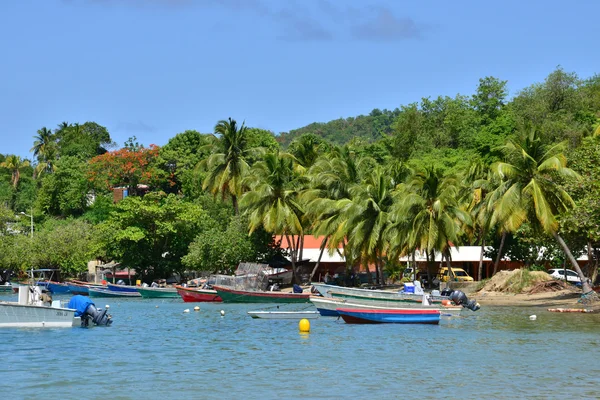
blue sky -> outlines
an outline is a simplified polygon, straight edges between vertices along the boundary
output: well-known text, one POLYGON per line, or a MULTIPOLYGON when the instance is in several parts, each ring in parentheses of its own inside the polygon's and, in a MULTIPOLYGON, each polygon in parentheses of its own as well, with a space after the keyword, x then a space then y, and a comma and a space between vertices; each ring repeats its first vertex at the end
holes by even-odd
POLYGON ((107 127, 114 141, 120 146, 134 134, 140 143, 164 145, 172 136, 189 128, 210 133, 218 120, 231 117, 252 126, 283 132, 312 123, 369 113, 373 108, 392 109, 428 96, 472 94, 480 78, 491 75, 508 81, 510 95, 535 82, 540 82, 558 65, 585 78, 600 72, 600 54, 598 50, 600 2, 596 1, 454 1, 346 0, 4 0, 0 2, 0 153, 29 157, 34 135, 43 126, 54 128, 61 122, 96 122, 107 127))

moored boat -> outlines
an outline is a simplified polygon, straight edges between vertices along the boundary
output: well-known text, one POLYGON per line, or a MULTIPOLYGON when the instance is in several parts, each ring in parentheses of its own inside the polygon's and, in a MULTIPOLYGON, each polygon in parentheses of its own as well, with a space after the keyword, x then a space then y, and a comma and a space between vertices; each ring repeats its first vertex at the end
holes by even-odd
MULTIPOLYGON (((409 293, 394 291, 379 290, 345 287, 320 283, 312 283, 312 286, 324 297, 336 297, 349 299, 380 300, 384 300, 402 302, 413 302, 420 303, 422 300, 423 293, 409 293)), ((428 294, 428 295, 433 303, 440 303, 444 300, 449 300, 449 297, 435 294, 428 294)))
POLYGON ((117 291, 111 290, 107 288, 93 287, 89 287, 89 297, 111 297, 134 298, 140 298, 141 294, 137 291, 133 292, 123 291, 117 291))
POLYGON ((346 308, 370 310, 377 309, 416 309, 439 310, 442 316, 454 316, 459 315, 463 307, 459 306, 439 304, 428 305, 416 303, 403 303, 391 302, 382 300, 378 301, 363 301, 356 299, 326 298, 321 296, 311 296, 310 301, 314 304, 321 316, 339 316, 337 308, 346 308))
POLYGON ((314 319, 319 317, 319 311, 249 311, 247 312, 252 318, 263 319, 314 319))
POLYGON ((213 287, 224 302, 235 303, 304 303, 309 301, 310 293, 294 293, 274 291, 260 291, 238 290, 221 286, 213 286, 213 287))
POLYGON ((120 292, 137 293, 139 294, 138 290, 139 286, 133 286, 123 285, 117 284, 107 283, 106 288, 109 290, 116 292, 120 292))
POLYGON ((174 287, 137 287, 137 290, 140 294, 142 298, 179 298, 180 296, 176 288, 174 287))
POLYGON ((48 282, 47 283, 47 289, 53 294, 65 294, 69 293, 69 288, 68 284, 64 283, 50 281, 48 282))
POLYGON ((391 309, 371 310, 342 308, 338 308, 337 311, 346 323, 357 324, 390 323, 413 324, 439 324, 440 318, 440 311, 436 310, 409 309, 391 309))
POLYGON ((218 294, 216 290, 212 289, 193 288, 180 286, 176 286, 177 293, 181 297, 184 302, 222 302, 221 298, 218 294))
POLYGON ((7 293, 13 293, 13 286, 11 283, 7 282, 3 283, 5 284, 0 285, 0 294, 7 293))

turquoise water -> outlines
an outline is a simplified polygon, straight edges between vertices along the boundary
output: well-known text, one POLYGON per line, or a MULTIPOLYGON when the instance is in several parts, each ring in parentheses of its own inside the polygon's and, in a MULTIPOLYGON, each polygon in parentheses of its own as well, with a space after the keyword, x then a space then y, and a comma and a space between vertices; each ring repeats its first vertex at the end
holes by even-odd
MULTIPOLYGON (((1 375, 3 384, 3 398, 28 399, 58 398, 121 399, 295 399, 376 399, 421 398, 453 399, 496 398, 600 398, 600 368, 597 357, 600 346, 600 315, 549 313, 544 308, 486 307, 475 313, 469 312, 460 317, 442 319, 441 325, 348 325, 335 318, 322 317, 311 321, 311 333, 298 333, 298 321, 253 320, 245 313, 250 310, 268 309, 269 305, 251 305, 184 303, 176 299, 97 299, 96 305, 110 304, 114 322, 112 327, 85 329, 0 329, 1 375), (528 320, 531 314, 537 314, 537 321, 528 320), (192 310, 197 304, 201 309, 198 313, 192 310)), ((312 309, 311 304, 281 306, 286 309, 312 309)))

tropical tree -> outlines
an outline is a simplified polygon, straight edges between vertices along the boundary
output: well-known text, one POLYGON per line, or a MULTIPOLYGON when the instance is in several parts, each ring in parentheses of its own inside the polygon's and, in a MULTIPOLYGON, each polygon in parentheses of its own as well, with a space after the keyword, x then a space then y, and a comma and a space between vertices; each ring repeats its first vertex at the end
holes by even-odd
POLYGON ((297 170, 294 157, 288 153, 277 151, 265 155, 263 160, 255 164, 252 169, 252 175, 243 182, 250 187, 249 191, 243 194, 240 203, 243 210, 248 214, 250 233, 262 226, 268 232, 282 236, 286 241, 290 254, 292 265, 294 282, 299 283, 299 279, 297 275, 297 261, 302 258, 303 238, 305 230, 303 224, 304 208, 297 197, 301 186, 301 177, 297 170))
POLYGON ((497 163, 492 167, 496 174, 502 179, 506 189, 496 206, 496 213, 501 220, 512 220, 515 229, 525 222, 529 222, 533 228, 552 236, 560 245, 572 266, 581 279, 583 293, 590 300, 598 300, 598 296, 592 291, 589 280, 586 279, 579 265, 559 232, 559 225, 556 217, 558 213, 568 210, 574 206, 574 202, 571 197, 557 182, 557 178, 570 179, 579 177, 572 169, 566 167, 567 160, 563 153, 565 146, 565 142, 552 145, 544 144, 536 130, 531 130, 528 134, 523 136, 518 140, 509 140, 502 149, 506 161, 497 163))
POLYGON ((45 127, 43 127, 37 131, 37 135, 34 138, 34 145, 30 150, 37 159, 38 160, 38 164, 35 169, 36 176, 44 172, 49 172, 53 170, 53 165, 56 154, 56 147, 55 136, 51 130, 45 127))
POLYGON ((391 248, 397 252, 399 247, 405 255, 418 250, 425 253, 428 261, 428 272, 430 276, 435 274, 435 254, 440 252, 449 264, 450 245, 457 245, 462 226, 471 222, 469 214, 458 205, 459 189, 453 177, 444 177, 441 170, 430 167, 417 172, 408 183, 400 185, 395 196, 395 204, 391 212, 395 222, 391 224, 388 234, 393 239, 390 244, 391 248))
POLYGON ((20 156, 13 155, 9 155, 1 164, 0 162, 0 167, 7 168, 11 173, 11 181, 13 188, 17 188, 20 178, 21 169, 29 166, 30 162, 27 160, 21 160, 20 156))
POLYGON ((231 196, 235 214, 239 215, 238 199, 242 194, 242 181, 249 169, 249 165, 246 159, 255 150, 250 148, 248 144, 247 129, 243 123, 239 129, 236 121, 230 118, 227 120, 221 120, 215 127, 215 134, 212 146, 213 152, 206 160, 201 161, 201 166, 206 169, 208 173, 203 183, 203 189, 208 189, 214 194, 220 193, 224 197, 231 196))

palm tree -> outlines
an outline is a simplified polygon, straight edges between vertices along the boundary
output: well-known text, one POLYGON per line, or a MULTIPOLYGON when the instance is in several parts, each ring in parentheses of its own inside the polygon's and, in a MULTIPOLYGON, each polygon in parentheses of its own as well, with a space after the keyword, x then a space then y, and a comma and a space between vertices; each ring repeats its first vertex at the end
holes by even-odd
POLYGON ((313 222, 312 227, 314 235, 325 236, 320 247, 320 253, 316 264, 311 274, 311 281, 318 268, 324 251, 329 242, 329 252, 338 251, 341 243, 348 270, 353 262, 350 252, 346 253, 346 238, 344 230, 340 228, 343 221, 339 200, 351 199, 350 188, 355 185, 360 183, 360 170, 361 160, 357 160, 354 153, 348 146, 334 148, 329 154, 319 158, 310 169, 308 174, 309 186, 301 195, 303 201, 306 205, 306 217, 313 222))
POLYGON ((227 120, 221 120, 215 127, 215 137, 212 145, 213 149, 213 153, 207 159, 202 161, 201 165, 207 169, 208 173, 203 183, 203 190, 209 188, 213 194, 221 193, 223 197, 230 195, 236 215, 239 215, 238 199, 242 193, 242 180, 250 168, 246 160, 253 149, 248 149, 247 134, 247 128, 243 125, 238 128, 236 121, 230 118, 227 120))
POLYGON ((267 153, 262 161, 256 163, 252 168, 252 174, 246 178, 246 183, 250 189, 242 195, 240 202, 241 208, 248 213, 250 233, 262 226, 268 232, 281 235, 285 238, 290 250, 294 282, 299 283, 296 262, 301 259, 302 253, 304 229, 302 220, 305 211, 298 199, 298 193, 301 186, 301 178, 297 171, 294 157, 290 154, 277 151, 273 153, 267 153))
POLYGON ((388 235, 397 239, 392 245, 404 247, 404 252, 413 252, 419 250, 426 254, 428 262, 428 272, 430 276, 436 273, 435 268, 435 252, 441 253, 449 264, 450 244, 457 244, 462 226, 471 222, 468 213, 460 208, 458 202, 458 188, 454 180, 450 177, 443 178, 441 170, 430 167, 416 173, 408 183, 399 186, 396 196, 396 202, 392 212, 395 223, 391 224, 388 235))
POLYGON ((384 233, 390 221, 389 213, 393 203, 392 191, 393 187, 391 179, 382 167, 377 167, 366 177, 365 181, 350 188, 351 198, 339 201, 340 207, 343 211, 344 231, 348 241, 347 245, 354 256, 358 256, 366 263, 367 272, 369 263, 375 263, 378 283, 384 284, 383 269, 384 245, 385 247, 384 233))
POLYGON ((0 163, 0 167, 6 168, 10 170, 12 175, 11 182, 14 188, 16 189, 20 179, 20 170, 25 167, 29 167, 30 163, 28 160, 22 161, 20 156, 12 155, 6 157, 4 162, 0 163))
POLYGON ((585 278, 579 265, 559 233, 559 226, 556 215, 573 207, 574 203, 569 194, 556 182, 555 177, 570 178, 578 178, 577 174, 571 169, 566 167, 567 160, 563 153, 565 146, 564 142, 552 145, 545 145, 536 130, 532 130, 518 141, 510 139, 502 148, 505 160, 494 165, 493 170, 503 181, 505 189, 495 208, 495 213, 500 220, 511 221, 511 228, 516 230, 522 223, 529 222, 533 228, 553 236, 562 248, 573 268, 578 274, 582 282, 583 293, 591 300, 598 300, 598 296, 593 294, 589 281, 585 278))
POLYGON ((56 150, 55 136, 50 129, 43 127, 37 131, 37 135, 34 138, 34 145, 30 150, 38 160, 38 164, 35 169, 35 175, 39 177, 40 173, 53 171, 54 165, 53 166, 56 150))

